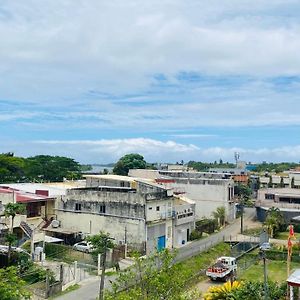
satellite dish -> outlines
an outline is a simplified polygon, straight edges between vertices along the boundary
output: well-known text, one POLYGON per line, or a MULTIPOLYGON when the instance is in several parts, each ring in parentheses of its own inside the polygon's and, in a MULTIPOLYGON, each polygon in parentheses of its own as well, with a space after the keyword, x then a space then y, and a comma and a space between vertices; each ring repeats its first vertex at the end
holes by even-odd
POLYGON ((60 226, 60 222, 57 220, 53 220, 51 223, 52 228, 58 228, 60 226))

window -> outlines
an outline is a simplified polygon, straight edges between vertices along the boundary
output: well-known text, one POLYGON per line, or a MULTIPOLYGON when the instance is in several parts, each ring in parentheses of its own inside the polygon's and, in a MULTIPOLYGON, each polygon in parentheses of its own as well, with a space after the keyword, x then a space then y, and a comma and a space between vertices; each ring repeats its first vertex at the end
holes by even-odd
POLYGON ((101 213, 105 214, 106 210, 106 208, 104 204, 102 205, 100 205, 100 213, 101 213))
POLYGON ((157 206, 156 209, 156 211, 160 211, 160 206, 157 206))
POLYGON ((76 203, 75 206, 75 210, 77 211, 81 211, 81 203, 76 203))
POLYGON ((274 200, 275 199, 275 195, 273 194, 265 194, 265 199, 268 200, 274 200))
POLYGON ((152 207, 149 207, 149 210, 152 210, 152 207))

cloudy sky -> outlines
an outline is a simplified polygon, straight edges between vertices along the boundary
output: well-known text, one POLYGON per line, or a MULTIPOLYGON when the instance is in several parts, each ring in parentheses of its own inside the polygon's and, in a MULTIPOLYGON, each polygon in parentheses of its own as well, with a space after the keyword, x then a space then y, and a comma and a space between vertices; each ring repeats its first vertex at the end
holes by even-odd
POLYGON ((95 0, 0 0, 0 129, 1 135, 0 152, 12 151, 21 156, 41 154, 53 154, 70 156, 83 163, 106 163, 114 161, 125 153, 136 152, 143 154, 148 161, 164 161, 191 160, 212 161, 220 159, 233 161, 233 151, 240 151, 242 159, 249 161, 300 161, 300 4, 299 0, 209 0, 111 0, 107 1, 95 0))

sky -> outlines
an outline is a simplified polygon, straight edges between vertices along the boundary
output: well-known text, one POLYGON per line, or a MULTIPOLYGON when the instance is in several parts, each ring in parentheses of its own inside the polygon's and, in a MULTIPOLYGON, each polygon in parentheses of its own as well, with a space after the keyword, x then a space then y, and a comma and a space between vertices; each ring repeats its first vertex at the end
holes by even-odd
POLYGON ((300 2, 295 0, 209 0, 111 0, 107 1, 95 0, 0 0, 0 152, 13 151, 15 155, 28 157, 39 154, 62 155, 71 157, 82 163, 111 163, 127 153, 137 152, 143 155, 147 161, 157 162, 234 160, 234 152, 238 151, 242 160, 254 162, 269 161, 300 161, 300 2))

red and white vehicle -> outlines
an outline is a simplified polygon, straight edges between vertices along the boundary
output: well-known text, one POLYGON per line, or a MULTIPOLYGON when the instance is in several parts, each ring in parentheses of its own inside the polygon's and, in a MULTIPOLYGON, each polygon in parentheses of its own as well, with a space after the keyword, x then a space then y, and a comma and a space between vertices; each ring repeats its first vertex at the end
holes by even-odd
POLYGON ((219 257, 216 263, 208 268, 206 271, 206 275, 212 280, 219 280, 228 281, 230 278, 235 279, 236 277, 237 267, 236 258, 223 256, 224 257, 219 257))

